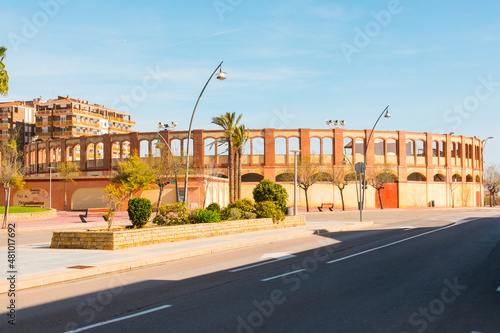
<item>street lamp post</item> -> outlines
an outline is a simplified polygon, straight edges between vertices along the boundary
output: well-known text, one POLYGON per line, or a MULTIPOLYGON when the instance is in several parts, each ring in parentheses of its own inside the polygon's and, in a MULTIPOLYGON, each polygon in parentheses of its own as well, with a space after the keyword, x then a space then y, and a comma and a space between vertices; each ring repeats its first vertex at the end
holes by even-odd
MULTIPOLYGON (((163 137, 160 133, 160 129, 164 128, 168 131, 171 130, 177 126, 177 123, 172 121, 173 122, 164 124, 160 122, 159 122, 157 130, 159 137, 163 140, 167 147, 170 152, 171 156, 173 153, 169 144, 163 137)), ((176 198, 176 202, 179 202, 178 193, 178 188, 177 171, 175 174, 175 184, 176 198)))
POLYGON ((297 182, 298 184, 297 177, 297 154, 300 153, 300 150, 291 150, 292 153, 294 153, 294 215, 297 215, 297 182))
POLYGON ((49 171, 49 208, 52 209, 52 176, 52 170, 56 168, 54 167, 48 167, 49 171))
POLYGON ((362 175, 360 175, 360 187, 361 192, 360 205, 360 222, 364 221, 363 220, 363 212, 364 204, 365 190, 366 172, 366 168, 367 152, 369 145, 371 139, 375 128, 382 116, 383 114, 385 118, 390 118, 391 116, 389 113, 389 104, 382 112, 376 121, 370 133, 368 140, 365 145, 364 158, 364 165, 362 175))
POLYGON ((184 189, 184 202, 188 205, 188 188, 189 166, 190 142, 191 137, 192 125, 195 113, 199 102, 208 84, 219 68, 220 68, 220 72, 218 73, 217 78, 222 81, 226 79, 226 75, 222 70, 222 61, 216 68, 212 74, 207 81, 200 94, 195 105, 191 118, 188 131, 188 137, 186 153, 186 169, 184 189))
POLYGON ((493 139, 495 138, 493 137, 489 137, 483 140, 482 139, 481 157, 480 161, 481 165, 480 164, 481 176, 481 196, 482 200, 481 201, 480 206, 484 206, 484 149, 486 144, 488 140, 493 139))

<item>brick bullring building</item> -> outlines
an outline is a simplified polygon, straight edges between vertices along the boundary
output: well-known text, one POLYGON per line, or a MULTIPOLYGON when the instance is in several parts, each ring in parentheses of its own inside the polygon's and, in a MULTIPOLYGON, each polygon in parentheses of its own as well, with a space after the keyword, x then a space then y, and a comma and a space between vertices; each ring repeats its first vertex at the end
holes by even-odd
MULTIPOLYGON (((482 201, 482 141, 476 138, 445 134, 375 131, 367 151, 367 169, 378 170, 383 167, 389 167, 396 176, 393 183, 385 185, 382 194, 384 207, 424 207, 433 202, 438 207, 465 206, 480 206, 482 201)), ((118 163, 127 159, 134 150, 142 157, 159 154, 157 145, 163 141, 156 132, 142 133, 133 132, 121 134, 110 134, 53 139, 29 144, 25 149, 26 160, 29 170, 24 189, 13 191, 12 200, 14 205, 20 205, 25 201, 49 201, 49 167, 54 167, 65 160, 79 163, 82 175, 76 179, 77 184, 68 186, 68 196, 73 210, 103 206, 102 190, 109 182, 118 163)), ((339 170, 351 167, 343 163, 345 156, 354 164, 363 160, 364 145, 370 134, 370 130, 322 129, 267 129, 249 131, 250 138, 244 149, 242 172, 242 197, 251 197, 252 188, 264 177, 279 182, 283 174, 293 166, 293 150, 300 150, 303 156, 314 156, 323 172, 332 167, 339 170)), ((196 172, 189 181, 189 207, 193 209, 216 201, 223 206, 228 203, 227 169, 227 149, 210 144, 225 134, 219 130, 194 130, 192 137, 192 158, 196 172)), ((340 194, 337 188, 327 182, 318 182, 309 189, 309 203, 313 206, 326 202, 334 202, 336 207, 341 207, 340 194)), ((163 132, 159 134, 169 143, 174 154, 182 154, 186 151, 187 131, 163 132)), ((63 181, 53 169, 52 174, 52 207, 59 209, 63 207, 63 181)), ((344 191, 346 207, 357 207, 356 183, 351 181, 344 191)), ((371 208, 379 205, 375 189, 369 186, 366 192, 366 207, 371 208)), ((170 184, 164 192, 162 203, 175 202, 175 187, 170 184)), ((138 194, 155 202, 159 192, 153 185, 151 189, 138 194)), ((289 205, 292 205, 293 183, 283 182, 290 194, 289 205)), ((304 193, 299 189, 299 206, 305 206, 304 193)), ((183 179, 179 179, 178 186, 183 187, 183 179)))

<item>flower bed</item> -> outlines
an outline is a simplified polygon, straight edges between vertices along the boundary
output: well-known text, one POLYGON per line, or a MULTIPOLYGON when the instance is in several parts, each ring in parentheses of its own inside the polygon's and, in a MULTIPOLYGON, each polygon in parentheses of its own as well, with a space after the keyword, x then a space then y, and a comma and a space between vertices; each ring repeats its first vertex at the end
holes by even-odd
POLYGON ((230 221, 215 223, 190 224, 173 226, 138 229, 115 231, 74 231, 54 232, 52 237, 51 248, 82 249, 116 250, 125 248, 193 239, 217 236, 238 233, 263 230, 277 229, 305 225, 305 220, 304 216, 287 216, 286 219, 278 224, 273 223, 272 219, 268 218, 246 220, 230 221))

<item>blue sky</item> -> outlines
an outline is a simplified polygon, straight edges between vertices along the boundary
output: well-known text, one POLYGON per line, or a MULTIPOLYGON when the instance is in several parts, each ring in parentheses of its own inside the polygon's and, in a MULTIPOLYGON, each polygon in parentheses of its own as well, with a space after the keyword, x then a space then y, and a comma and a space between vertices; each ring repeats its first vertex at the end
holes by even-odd
POLYGON ((500 26, 498 1, 423 1, 407 0, 375 1, 251 1, 247 0, 161 1, 28 0, 4 3, 0 15, 0 44, 9 47, 5 61, 11 79, 9 97, 1 97, 0 101, 27 99, 42 95, 46 99, 69 95, 130 113, 138 131, 155 131, 158 122, 176 121, 180 130, 186 130, 195 102, 207 79, 221 61, 228 79, 222 82, 211 81, 199 105, 194 124, 195 128, 217 128, 209 122, 212 117, 229 111, 243 114, 243 122, 250 128, 326 128, 325 119, 344 119, 348 129, 369 129, 386 106, 390 104, 391 120, 382 119, 376 129, 458 134, 483 138, 494 136, 485 148, 485 161, 500 164, 500 137, 497 118, 500 110, 500 26))

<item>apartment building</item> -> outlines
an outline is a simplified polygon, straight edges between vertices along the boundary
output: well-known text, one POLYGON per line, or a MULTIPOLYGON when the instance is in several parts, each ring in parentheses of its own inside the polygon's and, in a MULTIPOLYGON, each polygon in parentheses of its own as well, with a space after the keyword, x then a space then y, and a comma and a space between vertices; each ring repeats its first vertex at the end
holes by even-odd
POLYGON ((0 103, 0 140, 5 141, 15 136, 19 148, 23 149, 24 145, 29 143, 35 137, 35 119, 36 105, 41 99, 35 99, 32 101, 20 101, 0 103))
POLYGON ((40 139, 67 138, 77 136, 87 136, 108 134, 123 134, 131 132, 135 122, 130 119, 130 115, 79 99, 75 99, 68 97, 58 96, 58 98, 38 103, 36 107, 36 134, 40 139))

